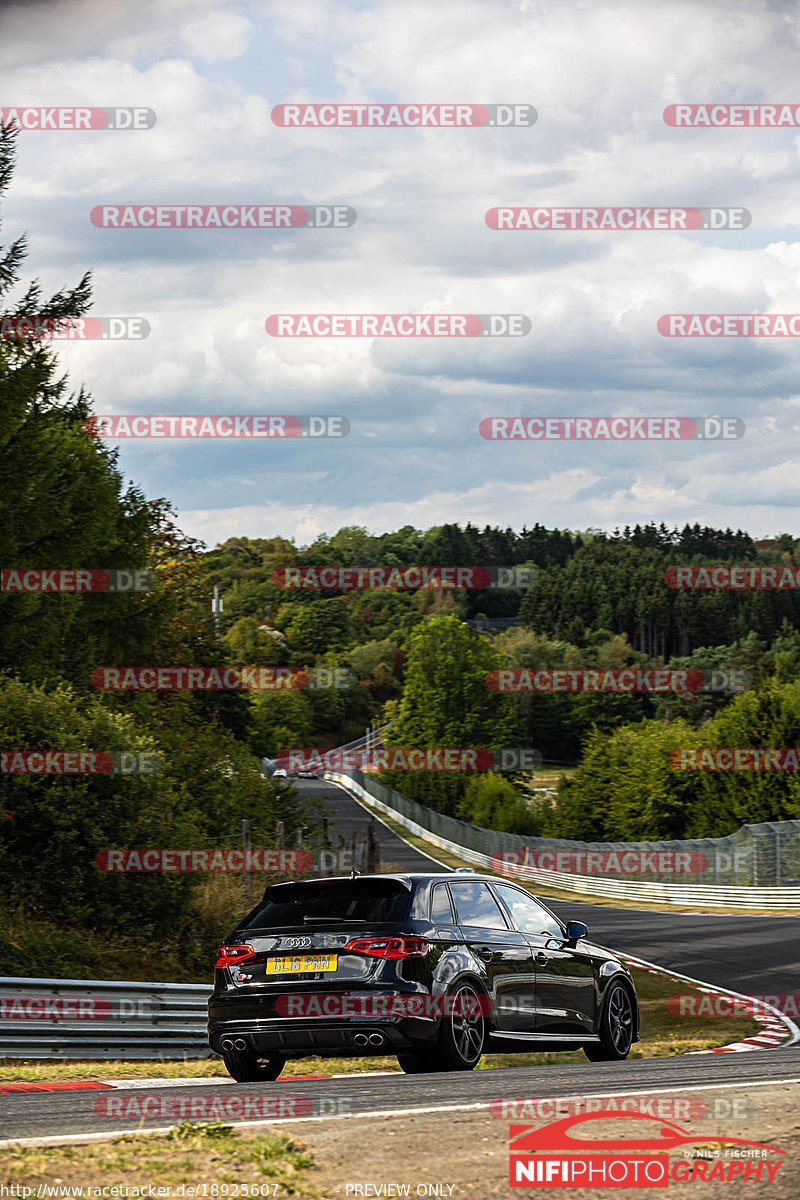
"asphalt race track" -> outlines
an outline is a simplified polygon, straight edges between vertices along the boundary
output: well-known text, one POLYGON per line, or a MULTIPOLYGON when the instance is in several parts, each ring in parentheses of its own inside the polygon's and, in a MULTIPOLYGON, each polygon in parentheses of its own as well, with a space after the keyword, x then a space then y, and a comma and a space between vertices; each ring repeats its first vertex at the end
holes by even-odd
POLYGON ((347 843, 353 835, 361 839, 371 822, 380 847, 381 869, 414 872, 435 871, 441 869, 439 864, 404 841, 378 818, 352 799, 346 791, 326 781, 312 781, 298 780, 293 782, 299 793, 306 799, 312 802, 318 801, 324 814, 328 817, 328 826, 331 843, 335 849, 340 837, 347 843))
POLYGON ((764 996, 800 992, 800 921, 797 917, 748 915, 691 914, 612 908, 578 902, 553 901, 544 899, 561 918, 567 914, 586 923, 590 939, 689 976, 748 994, 764 996))
MULTIPOLYGON (((749 994, 766 995, 800 992, 800 917, 747 915, 693 914, 619 908, 576 901, 550 900, 542 893, 543 900, 561 917, 568 916, 586 922, 591 940, 704 981, 749 994)), ((330 816, 330 831, 362 832, 371 818, 365 809, 342 790, 324 781, 299 786, 313 788, 330 816)), ((414 872, 442 869, 418 851, 407 845, 375 816, 375 830, 381 844, 381 860, 414 872)))
MULTIPOLYGON (((229 1096, 237 1092, 253 1096, 300 1096, 309 1098, 314 1112, 341 1109, 328 1119, 392 1112, 399 1114, 445 1107, 468 1109, 489 1104, 501 1097, 568 1096, 654 1089, 705 1088, 761 1082, 800 1081, 800 1047, 790 1049, 726 1055, 707 1055, 598 1064, 568 1064, 556 1066, 500 1069, 426 1076, 353 1076, 322 1080, 287 1079, 263 1084, 216 1083, 213 1078, 191 1087, 148 1088, 148 1094, 190 1096, 194 1094, 229 1096)), ((0 1134, 3 1140, 98 1133, 142 1127, 162 1128, 177 1121, 166 1117, 120 1119, 101 1116, 95 1110, 95 1103, 112 1097, 124 1100, 143 1096, 142 1083, 136 1089, 101 1092, 0 1095, 0 1134)), ((294 1125, 298 1120, 281 1119, 273 1123, 294 1125)))
MULTIPOLYGON (((145 1094, 188 1097, 193 1094, 231 1096, 240 1093, 258 1097, 302 1096, 311 1109, 311 1118, 337 1120, 372 1114, 400 1114, 445 1109, 480 1109, 500 1097, 580 1095, 656 1089, 730 1087, 732 1095, 741 1085, 783 1081, 800 1082, 800 1044, 786 1048, 745 1053, 715 1054, 597 1064, 570 1064, 424 1076, 355 1076, 321 1079, 286 1078, 273 1083, 239 1084, 211 1079, 193 1082, 191 1087, 143 1081, 109 1091, 0 1094, 0 1140, 100 1134, 131 1128, 163 1128, 176 1122, 168 1116, 108 1118, 95 1110, 107 1096, 125 1099, 145 1094)), ((587 922, 592 939, 706 981, 753 994, 795 992, 800 968, 797 919, 790 917, 737 916, 664 913, 552 901, 552 908, 587 922)), ((329 815, 331 833, 347 837, 364 829, 371 816, 342 790, 314 780, 299 787, 321 801, 329 815)), ((383 863, 407 870, 435 870, 435 863, 404 843, 376 818, 375 823, 383 863)))

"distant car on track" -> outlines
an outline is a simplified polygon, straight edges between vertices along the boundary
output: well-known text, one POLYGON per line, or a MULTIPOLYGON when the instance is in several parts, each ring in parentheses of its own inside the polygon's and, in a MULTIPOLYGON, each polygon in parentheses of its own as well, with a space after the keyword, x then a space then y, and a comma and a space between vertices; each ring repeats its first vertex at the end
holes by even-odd
POLYGON ((519 885, 475 873, 370 875, 279 883, 267 888, 261 901, 235 928, 219 952, 209 1010, 209 1042, 238 1082, 277 1078, 288 1058, 395 1054, 406 1073, 474 1069, 484 1052, 505 1053, 582 1049, 591 1061, 625 1059, 639 1035, 639 1008, 630 971, 615 954, 586 940, 587 926, 576 921, 563 922, 519 885))

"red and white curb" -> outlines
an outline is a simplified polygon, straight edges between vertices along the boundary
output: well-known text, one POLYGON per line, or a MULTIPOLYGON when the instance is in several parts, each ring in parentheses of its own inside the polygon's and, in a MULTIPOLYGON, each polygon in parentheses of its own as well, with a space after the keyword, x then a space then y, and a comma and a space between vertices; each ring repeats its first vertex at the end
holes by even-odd
POLYGON ((113 1086, 104 1082, 82 1081, 46 1081, 42 1082, 26 1082, 22 1083, 0 1082, 0 1094, 71 1092, 105 1090, 113 1086))
POLYGON ((680 980, 694 990, 711 995, 722 995, 736 1000, 736 1011, 738 1015, 749 1015, 762 1026, 761 1032, 728 1045, 689 1053, 694 1054, 709 1054, 751 1051, 791 1046, 800 1041, 800 1028, 787 1016, 778 1009, 757 998, 686 976, 633 956, 620 954, 620 959, 650 973, 680 980))
MULTIPOLYGON (((172 1078, 166 1077, 123 1079, 100 1081, 54 1081, 11 1083, 0 1082, 0 1095, 16 1093, 28 1094, 87 1091, 126 1090, 139 1090, 159 1088, 174 1088, 198 1086, 237 1086, 236 1081, 226 1075, 183 1078, 172 1078)), ((275 1082, 279 1085, 293 1085, 298 1082, 309 1080, 351 1078, 359 1079, 383 1076, 403 1075, 401 1070, 375 1072, 358 1072, 330 1074, 288 1075, 275 1082)))

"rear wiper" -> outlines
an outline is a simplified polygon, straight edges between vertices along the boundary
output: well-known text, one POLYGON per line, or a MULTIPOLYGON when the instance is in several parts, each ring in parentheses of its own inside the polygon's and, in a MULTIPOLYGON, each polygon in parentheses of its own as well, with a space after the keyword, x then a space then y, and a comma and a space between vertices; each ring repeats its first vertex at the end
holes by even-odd
POLYGON ((304 923, 323 923, 352 924, 357 923, 361 924, 365 923, 365 919, 358 918, 342 917, 311 916, 305 915, 303 918, 304 923))

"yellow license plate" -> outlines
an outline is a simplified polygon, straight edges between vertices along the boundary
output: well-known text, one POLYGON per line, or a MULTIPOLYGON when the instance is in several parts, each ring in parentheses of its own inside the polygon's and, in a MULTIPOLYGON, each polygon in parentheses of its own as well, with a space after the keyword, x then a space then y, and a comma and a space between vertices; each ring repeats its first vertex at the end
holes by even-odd
POLYGON ((267 958, 266 963, 266 974, 281 975, 300 973, 325 972, 335 971, 337 967, 338 954, 303 954, 302 955, 267 958))

